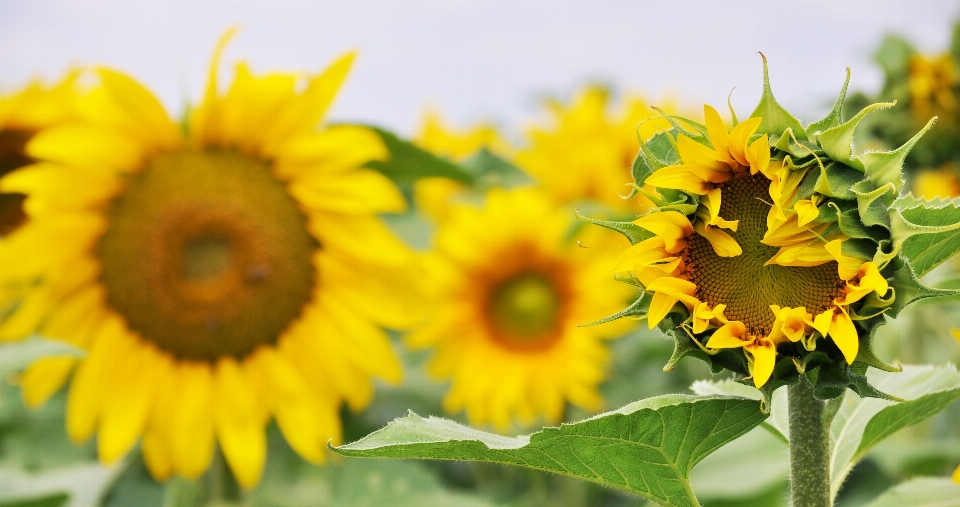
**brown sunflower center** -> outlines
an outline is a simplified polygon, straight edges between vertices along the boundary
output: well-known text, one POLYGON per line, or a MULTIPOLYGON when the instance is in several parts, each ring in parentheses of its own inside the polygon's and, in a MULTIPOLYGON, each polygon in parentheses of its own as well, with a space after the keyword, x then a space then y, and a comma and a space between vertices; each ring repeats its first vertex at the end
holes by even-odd
POLYGON ((759 243, 766 230, 766 221, 770 206, 769 188, 770 180, 760 174, 752 175, 744 173, 721 185, 721 201, 720 216, 728 220, 739 220, 738 231, 731 234, 743 250, 740 256, 727 258, 716 255, 708 240, 696 234, 691 237, 683 254, 690 280, 697 286, 696 297, 712 306, 725 303, 725 318, 742 321, 750 334, 765 337, 771 330, 774 318, 770 305, 785 307, 805 307, 809 313, 819 313, 831 307, 834 299, 840 295, 845 283, 839 278, 837 263, 831 262, 813 267, 789 267, 765 264, 779 249, 759 243))
POLYGON ((487 311, 491 334, 502 345, 515 349, 541 349, 554 343, 559 336, 559 328, 564 305, 564 292, 557 282, 547 275, 538 271, 528 270, 521 271, 505 278, 492 286, 487 299, 487 311))
MULTIPOLYGON (((0 177, 20 167, 30 164, 32 160, 25 154, 24 149, 27 142, 32 136, 34 132, 18 129, 0 129, 0 177)), ((17 193, 1 193, 0 198, 0 236, 7 235, 18 227, 27 219, 23 209, 24 195, 17 193)))
POLYGON ((310 299, 316 276, 311 257, 320 246, 307 230, 306 218, 281 182, 273 178, 266 163, 233 151, 184 151, 157 157, 132 179, 126 192, 113 202, 108 213, 110 226, 98 245, 109 305, 122 315, 132 331, 178 358, 213 362, 221 356, 243 357, 263 344, 274 344, 285 329, 298 318, 304 306, 310 299))

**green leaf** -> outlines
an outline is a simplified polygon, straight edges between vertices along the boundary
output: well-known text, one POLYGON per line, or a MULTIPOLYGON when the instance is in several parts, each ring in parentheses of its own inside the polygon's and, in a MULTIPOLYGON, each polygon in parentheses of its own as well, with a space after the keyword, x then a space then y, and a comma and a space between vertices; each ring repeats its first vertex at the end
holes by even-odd
MULTIPOLYGON (((27 502, 50 501, 64 495, 68 497, 72 506, 91 505, 99 505, 99 500, 116 473, 116 469, 108 469, 96 464, 88 464, 68 467, 40 473, 29 473, 13 468, 0 468, 0 506, 15 505, 32 505, 27 502)), ((47 505, 42 502, 35 505, 47 505)))
POLYGON ((853 155, 853 141, 855 130, 862 120, 871 112, 891 107, 896 103, 875 103, 865 107, 851 119, 844 123, 821 132, 818 139, 821 147, 831 159, 855 168, 862 172, 865 170, 863 163, 853 155))
POLYGON ((58 493, 56 494, 29 499, 14 500, 9 502, 0 500, 0 507, 61 507, 66 505, 70 498, 69 494, 65 493, 58 493))
POLYGON ((912 198, 902 198, 894 203, 894 207, 891 211, 892 234, 896 244, 902 244, 901 253, 910 263, 919 278, 960 251, 960 200, 955 199, 950 201, 937 200, 928 202, 922 201, 917 205, 904 208, 919 201, 912 198))
POLYGON ((768 63, 765 56, 761 53, 763 61, 763 90, 760 102, 749 117, 761 117, 762 121, 758 129, 759 133, 781 136, 788 129, 792 130, 795 136, 800 140, 806 140, 806 132, 801 123, 782 107, 776 100, 773 95, 769 79, 768 63))
POLYGON ((443 177, 469 184, 474 183, 474 176, 459 165, 444 159, 424 150, 386 130, 377 127, 367 126, 380 136, 390 154, 390 158, 386 161, 377 161, 369 162, 366 166, 380 172, 391 179, 399 186, 407 186, 417 179, 427 177, 443 177))
POLYGON ((585 222, 607 228, 613 230, 622 234, 630 241, 631 245, 635 245, 646 239, 653 238, 655 234, 634 224, 633 222, 623 222, 595 219, 581 215, 578 209, 574 212, 578 218, 585 222))
POLYGON ((58 356, 66 356, 81 357, 85 355, 84 351, 64 342, 35 337, 24 340, 0 345, 0 377, 22 370, 41 357, 58 356))
POLYGON ((445 419, 432 417, 425 419, 412 413, 353 443, 332 449, 345 456, 477 461, 509 464, 576 477, 633 493, 662 505, 684 507, 699 505, 689 483, 690 472, 699 461, 718 448, 744 434, 764 420, 757 401, 740 398, 667 395, 632 403, 616 411, 605 413, 580 422, 542 430, 529 436, 505 437, 469 428, 445 419))
MULTIPOLYGON (((703 396, 714 395, 739 396, 759 400, 763 399, 761 393, 755 388, 733 380, 729 379, 721 381, 710 381, 702 380, 694 382, 690 389, 695 393, 703 396)), ((782 442, 787 443, 789 439, 789 426, 786 391, 778 388, 771 396, 771 407, 770 416, 763 422, 761 426, 782 442)))
POLYGON ((877 151, 864 153, 858 157, 864 167, 865 173, 870 180, 878 186, 882 186, 889 183, 895 186, 896 192, 900 191, 904 182, 903 177, 903 163, 909 153, 920 139, 935 123, 936 118, 931 118, 925 127, 900 147, 891 151, 877 151))
POLYGON ((784 458, 787 453, 786 443, 762 428, 755 428, 746 434, 721 448, 703 460, 692 472, 692 482, 699 497, 709 506, 720 500, 734 501, 757 496, 778 486, 786 486, 789 473, 789 462, 784 458), (731 476, 731 464, 736 464, 737 475, 734 481, 731 476))
POLYGON ((912 55, 916 53, 916 49, 907 41, 901 37, 890 35, 885 38, 881 43, 874 57, 875 61, 882 67, 887 76, 888 80, 894 80, 906 75, 908 68, 908 62, 912 55))
POLYGON ((897 317, 902 309, 908 305, 916 301, 927 298, 948 296, 958 294, 958 290, 933 288, 924 285, 920 283, 911 265, 906 263, 901 263, 901 265, 894 270, 891 285, 895 289, 894 300, 887 313, 891 317, 897 317))
POLYGON ((938 412, 960 397, 960 376, 954 366, 905 366, 903 372, 895 373, 872 370, 868 374, 869 382, 878 389, 909 401, 898 403, 875 398, 860 398, 850 392, 839 409, 831 426, 831 488, 834 499, 847 475, 872 447, 898 430, 917 423, 938 412))
MULTIPOLYGON (((834 498, 847 475, 858 462, 878 443, 898 430, 917 423, 935 414, 960 397, 960 373, 952 366, 906 366, 901 373, 872 370, 867 374, 870 384, 882 391, 907 400, 901 403, 875 398, 861 398, 852 393, 847 393, 833 418, 831 425, 831 487, 834 498)), ((783 440, 789 440, 788 409, 784 390, 780 389, 773 394, 770 417, 762 423, 764 427, 783 440)), ((728 379, 720 382, 700 381, 693 384, 692 389, 699 394, 719 394, 745 396, 759 398, 760 394, 756 390, 728 379)))
POLYGON ((888 490, 865 507, 960 507, 960 484, 953 483, 949 478, 935 478, 926 477, 909 480, 888 490))
MULTIPOLYGON (((259 487, 247 495, 248 505, 260 507, 445 507, 453 505, 460 507, 493 507, 492 502, 478 495, 472 495, 444 486, 435 470, 421 463, 390 460, 343 460, 321 467, 312 466, 293 456, 285 456, 286 460, 274 460, 271 452, 271 462, 285 466, 267 466, 264 479, 259 487)), ((169 504, 165 507, 189 507, 190 504, 169 504)))
POLYGON ((826 117, 809 125, 805 131, 809 139, 815 142, 821 131, 840 125, 842 122, 842 114, 843 106, 847 91, 851 75, 850 69, 846 68, 846 78, 839 95, 833 107, 826 117))
POLYGON ((529 175, 508 161, 494 154, 484 147, 473 156, 465 161, 463 165, 475 177, 477 186, 483 189, 498 187, 508 188, 528 184, 532 181, 529 175))

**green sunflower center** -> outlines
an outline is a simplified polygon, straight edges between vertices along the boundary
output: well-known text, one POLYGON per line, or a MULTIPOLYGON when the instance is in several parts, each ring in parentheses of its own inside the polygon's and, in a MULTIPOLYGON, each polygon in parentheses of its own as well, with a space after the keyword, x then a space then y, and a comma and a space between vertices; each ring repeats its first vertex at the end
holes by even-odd
MULTIPOLYGON (((17 129, 0 130, 0 177, 20 167, 30 164, 32 161, 24 152, 25 145, 32 136, 33 132, 17 129)), ((24 195, 17 193, 1 193, 0 198, 0 236, 7 235, 18 227, 27 219, 23 209, 24 195)))
POLYGON ((554 281, 542 274, 535 272, 522 272, 506 279, 495 285, 489 295, 488 311, 493 333, 498 340, 513 348, 538 348, 552 343, 557 333, 563 302, 561 293, 554 281))
POLYGON ((683 254, 688 267, 689 279, 697 286, 696 297, 712 306, 725 303, 725 318, 742 321, 750 334, 766 337, 775 319, 769 305, 785 307, 805 307, 808 312, 815 314, 830 308, 834 299, 840 295, 845 283, 839 278, 837 262, 831 262, 813 267, 788 267, 776 265, 763 266, 779 249, 759 243, 766 231, 766 221, 770 206, 769 188, 770 180, 761 174, 751 176, 747 173, 735 177, 721 186, 721 201, 720 216, 728 220, 739 220, 738 231, 731 234, 743 250, 740 256, 728 258, 717 256, 707 239, 695 234, 691 237, 683 254))
POLYGON ((232 151, 183 151, 156 157, 130 181, 127 191, 113 202, 108 212, 109 227, 97 246, 109 305, 122 315, 132 331, 178 358, 213 362, 221 356, 243 357, 261 345, 275 343, 286 328, 297 319, 310 298, 317 277, 310 257, 320 246, 308 232, 306 218, 281 182, 272 177, 267 163, 232 151))

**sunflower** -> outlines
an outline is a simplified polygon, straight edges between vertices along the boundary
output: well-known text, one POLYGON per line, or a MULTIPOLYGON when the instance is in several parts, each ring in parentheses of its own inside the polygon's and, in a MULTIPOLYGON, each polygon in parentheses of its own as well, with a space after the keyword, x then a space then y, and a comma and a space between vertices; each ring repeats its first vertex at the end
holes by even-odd
MULTIPOLYGON (((459 130, 447 124, 437 112, 432 111, 426 114, 421 128, 414 138, 414 143, 424 149, 440 157, 457 162, 464 162, 484 149, 501 156, 509 156, 513 150, 494 125, 487 123, 479 123, 464 130, 459 130)), ((467 190, 467 185, 449 178, 428 177, 417 180, 414 189, 414 200, 416 207, 434 219, 442 217, 448 205, 454 198, 467 190)))
POLYGON ((643 143, 638 183, 656 187, 656 207, 631 223, 606 224, 630 235, 633 246, 624 251, 615 268, 624 280, 644 288, 646 294, 621 315, 646 316, 650 328, 659 326, 679 340, 675 360, 692 351, 716 365, 747 374, 758 388, 767 384, 779 364, 785 377, 830 362, 832 370, 821 369, 819 381, 825 390, 845 385, 863 386, 862 365, 888 368, 861 345, 888 313, 892 313, 896 294, 910 294, 906 288, 893 290, 892 284, 916 279, 903 274, 888 210, 902 184, 899 165, 923 132, 900 150, 852 155, 852 132, 868 112, 890 104, 872 106, 848 122, 841 121, 843 93, 828 117, 805 128, 776 103, 769 86, 765 64, 764 97, 752 116, 727 128, 716 109, 704 106, 704 123, 683 119, 671 130, 656 134, 643 143))
POLYGON ((950 52, 930 57, 917 53, 912 56, 908 63, 908 73, 907 84, 909 88, 911 99, 910 103, 914 113, 919 119, 925 119, 934 114, 943 115, 949 115, 956 114, 958 109, 957 94, 957 87, 960 81, 956 62, 950 52))
POLYGON ((951 199, 960 196, 960 182, 957 177, 957 172, 954 168, 954 164, 948 162, 942 165, 939 169, 919 171, 914 178, 912 186, 912 192, 923 199, 930 200, 938 197, 947 199, 951 199))
MULTIPOLYGON (((73 105, 76 95, 75 85, 76 73, 70 73, 61 81, 51 86, 39 81, 32 82, 21 90, 6 96, 0 97, 0 177, 13 170, 32 163, 24 150, 25 145, 33 135, 44 128, 60 124, 72 119, 74 114, 73 105)), ((23 223, 26 218, 23 208, 24 195, 19 193, 0 193, 0 236, 6 236, 23 223)))
POLYGON ((509 191, 495 190, 488 193, 482 209, 463 204, 452 206, 446 219, 439 224, 433 253, 427 261, 429 293, 433 295, 433 321, 407 336, 407 342, 415 348, 434 347, 436 352, 427 369, 437 379, 450 379, 451 386, 444 400, 445 409, 453 413, 463 410, 473 425, 491 424, 503 430, 516 420, 525 425, 540 415, 553 424, 562 419, 567 402, 589 410, 599 410, 602 401, 596 386, 605 378, 609 352, 602 340, 621 335, 629 321, 598 327, 577 327, 613 311, 631 296, 629 288, 603 282, 611 261, 598 249, 579 248, 567 239, 573 216, 570 211, 558 207, 539 191, 527 188, 509 191))
POLYGON ((355 59, 349 53, 301 86, 297 74, 253 75, 244 63, 237 64, 234 81, 225 93, 219 92, 217 66, 229 32, 216 51, 203 101, 191 112, 185 134, 152 94, 128 76, 109 69, 97 69, 98 85, 80 103, 82 121, 44 130, 28 143, 26 152, 40 162, 4 177, 2 191, 25 193, 29 221, 0 245, 1 284, 32 283, 29 294, 0 326, 1 337, 12 340, 35 332, 87 349, 85 360, 49 356, 28 367, 21 379, 26 404, 37 407, 70 378, 66 422, 69 437, 80 443, 96 433, 101 462, 115 462, 141 438, 145 465, 159 480, 176 473, 194 479, 207 470, 217 443, 241 486, 251 489, 259 482, 267 450, 265 426, 272 417, 293 449, 312 462, 324 461, 327 441, 340 439, 339 407, 344 400, 353 410, 367 405, 373 393, 372 377, 399 382, 402 368, 382 327, 409 326, 415 307, 392 296, 391 287, 406 280, 411 253, 388 230, 375 213, 402 211, 405 201, 389 179, 360 165, 387 157, 378 135, 353 125, 316 129, 355 59))
MULTIPOLYGON (((627 200, 621 197, 628 194, 633 180, 631 169, 640 145, 637 137, 649 137, 658 131, 671 128, 669 121, 663 117, 642 97, 628 97, 619 113, 610 114, 610 92, 602 87, 591 86, 579 93, 568 107, 557 101, 547 102, 552 121, 549 127, 535 126, 529 129, 526 135, 528 146, 517 153, 516 164, 529 173, 561 204, 587 200, 602 203, 615 212, 635 214, 646 211, 651 203, 642 196, 627 200)), ((675 109, 669 103, 667 110, 675 109)))

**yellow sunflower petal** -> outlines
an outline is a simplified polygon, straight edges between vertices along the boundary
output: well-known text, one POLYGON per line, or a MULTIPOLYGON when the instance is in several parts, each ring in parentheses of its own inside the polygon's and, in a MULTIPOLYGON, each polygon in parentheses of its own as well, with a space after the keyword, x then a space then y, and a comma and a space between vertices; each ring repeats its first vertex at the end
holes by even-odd
POLYGON ((143 161, 144 149, 141 143, 122 132, 109 130, 94 126, 82 124, 68 124, 47 129, 35 135, 26 146, 26 153, 35 159, 59 163, 66 166, 95 169, 109 167, 120 173, 129 173, 139 168, 143 161))
POLYGON ((319 132, 300 135, 290 138, 278 151, 280 156, 274 169, 278 176, 287 179, 292 179, 308 175, 318 167, 322 167, 328 171, 340 171, 361 166, 367 162, 386 160, 389 155, 388 151, 380 137, 372 129, 350 125, 339 125, 329 127, 319 132))
POLYGON ((743 347, 750 341, 744 339, 746 332, 746 327, 741 321, 730 321, 719 328, 709 339, 706 345, 712 349, 717 349, 738 348, 743 347))
POLYGON ((20 379, 20 385, 24 402, 27 407, 35 409, 41 406, 63 386, 77 362, 77 357, 44 357, 31 364, 23 373, 20 379))
POLYGON ((753 358, 751 372, 756 387, 759 388, 766 384, 773 372, 776 360, 776 347, 768 341, 764 340, 757 340, 752 343, 744 346, 745 350, 750 353, 753 358))
POLYGON ((839 307, 839 312, 834 313, 829 332, 830 336, 841 351, 848 364, 852 364, 858 354, 859 344, 858 334, 856 328, 847 312, 843 307, 839 307))
POLYGON ((695 231, 700 235, 707 239, 716 254, 721 257, 735 257, 742 254, 742 248, 732 236, 716 227, 706 225, 699 220, 694 227, 695 231))
POLYGON ((794 209, 797 211, 798 217, 798 225, 803 226, 811 222, 817 218, 819 214, 817 207, 810 199, 798 200, 794 205, 794 209))
POLYGON ((148 470, 153 477, 160 481, 167 480, 173 473, 173 464, 168 442, 165 441, 158 430, 153 428, 148 428, 144 434, 142 442, 142 452, 145 464, 148 470))
POLYGON ((172 440, 172 457, 176 471, 185 477, 197 480, 209 467, 215 448, 212 400, 213 393, 211 367, 204 363, 185 363, 179 363, 175 376, 177 384, 182 395, 177 404, 176 411, 172 416, 171 434, 175 436, 172 440))
POLYGON ((121 457, 133 446, 144 430, 154 399, 157 379, 166 376, 165 372, 157 371, 164 366, 164 361, 154 359, 155 352, 142 344, 134 345, 124 356, 123 360, 116 363, 110 369, 111 382, 106 387, 103 398, 103 407, 98 430, 98 454, 102 463, 111 464, 121 457))
POLYGON ((273 153, 271 146, 282 143, 293 134, 312 129, 323 117, 331 104, 348 73, 356 56, 355 52, 348 52, 337 60, 318 76, 310 80, 303 93, 290 100, 280 109, 275 113, 275 117, 260 134, 267 149, 267 153, 273 153))
POLYGON ((651 213, 634 221, 634 224, 655 234, 663 240, 667 252, 676 253, 686 246, 686 237, 693 233, 693 227, 689 220, 684 214, 674 211, 661 212, 651 213))
POLYGON ((680 190, 691 193, 701 195, 705 194, 715 187, 714 185, 708 182, 685 165, 676 165, 662 168, 656 171, 645 180, 645 183, 659 188, 674 189, 680 190))
POLYGON ((860 271, 866 261, 858 258, 842 254, 842 244, 841 240, 835 240, 827 242, 823 248, 828 252, 832 259, 838 262, 838 270, 840 278, 847 281, 855 277, 860 271))
POLYGON ((406 200, 394 184, 384 174, 371 170, 358 170, 350 173, 331 175, 321 175, 311 178, 300 178, 289 186, 290 193, 302 204, 313 209, 345 214, 364 215, 379 213, 398 213, 406 210, 406 200))
POLYGON ((693 295, 696 289, 695 284, 685 280, 669 277, 664 277, 653 281, 646 287, 646 291, 654 293, 647 315, 648 323, 651 330, 666 316, 678 301, 682 302, 690 308, 699 302, 693 295))
POLYGON ((214 425, 218 441, 225 458, 238 482, 245 489, 251 489, 258 484, 263 470, 267 452, 267 445, 264 425, 265 421, 251 387, 246 381, 239 366, 233 358, 223 358, 218 362, 214 376, 214 425))

